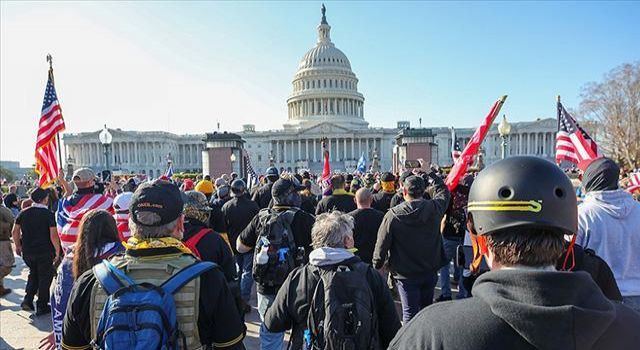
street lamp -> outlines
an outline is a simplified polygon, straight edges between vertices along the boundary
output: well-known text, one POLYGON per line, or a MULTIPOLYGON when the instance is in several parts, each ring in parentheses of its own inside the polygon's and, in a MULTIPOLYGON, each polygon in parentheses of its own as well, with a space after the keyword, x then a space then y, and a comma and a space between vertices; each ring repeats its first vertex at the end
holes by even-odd
POLYGON ((511 126, 508 122, 506 118, 506 115, 503 115, 503 120, 499 123, 498 127, 498 131, 500 136, 502 139, 502 159, 505 159, 506 157, 507 152, 507 148, 509 140, 508 138, 511 131, 511 126))
POLYGON ((105 123, 103 130, 102 130, 99 135, 99 139, 101 143, 104 147, 104 153, 106 161, 106 169, 104 170, 109 170, 109 150, 112 140, 112 136, 110 132, 108 130, 105 123))
POLYGON ((229 159, 230 159, 231 163, 232 173, 234 170, 234 165, 237 159, 235 153, 233 153, 233 150, 232 152, 229 159))

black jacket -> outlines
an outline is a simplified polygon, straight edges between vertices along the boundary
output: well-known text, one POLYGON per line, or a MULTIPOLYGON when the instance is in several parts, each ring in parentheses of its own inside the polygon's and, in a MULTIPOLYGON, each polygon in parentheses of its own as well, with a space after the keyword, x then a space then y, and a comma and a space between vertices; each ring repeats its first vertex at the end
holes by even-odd
MULTIPOLYGON (((572 271, 584 271, 590 274, 592 278, 599 287, 603 293, 608 299, 616 301, 622 301, 622 297, 614 276, 613 273, 608 265, 603 259, 596 255, 594 251, 590 249, 583 249, 580 245, 574 245, 575 265, 572 271)), ((563 268, 564 260, 569 243, 567 241, 565 248, 565 252, 558 261, 556 267, 559 271, 563 268)), ((567 268, 571 267, 573 260, 570 255, 567 268)))
MULTIPOLYGON (((234 282, 237 278, 237 272, 233 255, 227 244, 219 233, 211 231, 210 233, 204 235, 196 245, 197 248, 201 256, 201 260, 214 262, 219 265, 228 282, 234 282)), ((183 237, 182 241, 185 242, 190 238, 196 234, 202 229, 208 227, 203 223, 190 218, 185 220, 183 237)))
POLYGON ((380 211, 386 213, 391 206, 391 202, 392 198, 396 195, 396 192, 386 192, 382 191, 373 195, 373 201, 371 207, 380 211))
POLYGON ((245 196, 234 197, 222 206, 222 212, 229 240, 234 253, 237 254, 236 246, 235 246, 237 238, 253 218, 259 211, 258 205, 253 201, 245 196))
POLYGON ((356 205, 355 203, 353 194, 345 193, 347 194, 333 194, 322 198, 317 205, 315 213, 317 215, 335 210, 341 211, 343 213, 348 213, 356 209, 356 205))
POLYGON ((252 199, 259 207, 259 209, 263 209, 269 207, 272 197, 271 189, 272 191, 273 182, 269 182, 261 187, 253 194, 252 199))
MULTIPOLYGON (((310 303, 319 277, 312 273, 308 263, 295 270, 289 275, 280 289, 273 303, 267 311, 264 322, 267 329, 273 332, 283 332, 288 329, 292 329, 290 349, 302 349, 302 338, 303 332, 307 327, 307 317, 310 303)), ((367 276, 367 280, 372 292, 377 309, 379 337, 382 349, 386 348, 401 326, 393 299, 387 286, 381 275, 369 267, 367 276)), ((357 256, 342 262, 349 264, 363 264, 357 256)))
POLYGON ((390 201, 390 208, 392 208, 399 204, 403 203, 404 202, 404 198, 402 192, 402 190, 400 190, 394 194, 390 201))
POLYGON ((416 279, 421 278, 426 274, 435 272, 446 263, 443 252, 440 230, 440 224, 450 198, 450 194, 445 184, 440 178, 436 177, 433 190, 433 199, 429 200, 420 199, 406 202, 392 208, 386 213, 377 235, 377 240, 373 258, 373 264, 375 268, 381 268, 385 262, 388 255, 390 269, 394 277, 398 279, 416 279))
POLYGON ((421 311, 396 335, 389 349, 570 349, 637 349, 640 342, 640 314, 621 304, 609 301, 587 273, 581 272, 566 272, 523 270, 498 270, 485 273, 474 284, 474 297, 457 301, 437 303, 421 311))
POLYGON ((215 231, 221 233, 227 233, 227 228, 225 223, 223 214, 221 209, 226 202, 225 200, 219 199, 213 199, 210 204, 211 210, 209 218, 208 226, 215 231))
MULTIPOLYGON (((291 226, 295 243, 297 247, 303 247, 305 252, 305 261, 307 261, 308 256, 311 251, 311 230, 315 220, 313 216, 301 210, 297 210, 293 218, 291 226)), ((248 247, 255 247, 259 236, 263 233, 264 228, 260 222, 259 215, 256 215, 245 229, 240 234, 238 238, 242 244, 248 247)), ((257 291, 262 294, 267 295, 275 295, 279 287, 270 287, 257 284, 257 291)), ((291 207, 277 206, 272 209, 262 209, 276 212, 288 210, 291 207)))
POLYGON ((300 208, 310 214, 313 215, 315 214, 317 204, 318 204, 317 196, 316 196, 312 194, 301 194, 301 203, 300 208))
POLYGON ((371 264, 374 250, 377 238, 378 231, 384 217, 384 213, 376 209, 370 208, 366 208, 364 209, 356 209, 348 214, 354 218, 354 228, 353 233, 354 245, 357 250, 355 254, 359 256, 365 263, 371 264))

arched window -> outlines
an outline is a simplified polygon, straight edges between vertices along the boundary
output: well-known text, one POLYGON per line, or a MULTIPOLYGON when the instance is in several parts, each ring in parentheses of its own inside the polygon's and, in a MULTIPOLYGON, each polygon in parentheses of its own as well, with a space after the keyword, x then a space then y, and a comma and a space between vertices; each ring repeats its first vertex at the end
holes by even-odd
POLYGON ((323 87, 326 88, 327 87, 327 83, 326 78, 323 82, 323 87))
POLYGON ((333 84, 332 85, 332 80, 329 80, 329 87, 331 88, 333 84))

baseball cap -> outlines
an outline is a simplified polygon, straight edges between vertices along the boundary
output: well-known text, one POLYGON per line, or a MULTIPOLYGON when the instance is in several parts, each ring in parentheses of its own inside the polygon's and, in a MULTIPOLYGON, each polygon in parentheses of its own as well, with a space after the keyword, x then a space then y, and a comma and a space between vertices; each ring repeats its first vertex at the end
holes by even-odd
POLYGON ((207 198, 203 193, 196 191, 192 190, 192 191, 183 192, 182 196, 184 203, 184 208, 185 212, 190 209, 194 209, 200 211, 210 211, 211 207, 208 204, 207 198))
POLYGON ((221 177, 215 180, 215 186, 216 188, 224 185, 227 184, 227 180, 221 177))
POLYGON ((193 180, 189 179, 185 179, 183 182, 183 187, 185 191, 189 191, 194 189, 194 184, 193 180))
POLYGON ((289 193, 295 191, 300 191, 306 188, 300 184, 297 179, 292 177, 288 178, 283 178, 278 179, 273 185, 272 190, 272 196, 278 197, 289 193))
POLYGON ((75 181, 82 182, 86 182, 95 179, 95 173, 89 168, 80 168, 73 172, 72 180, 75 181))
POLYGON ((424 179, 418 176, 412 175, 405 179, 404 183, 404 187, 406 188, 408 193, 412 195, 421 195, 424 193, 426 186, 424 179))
POLYGON ((390 172, 386 172, 382 175, 381 180, 382 181, 386 182, 395 181, 395 176, 390 172))
POLYGON ((113 201, 113 208, 117 211, 115 212, 124 211, 128 211, 133 197, 133 193, 131 192, 123 192, 115 197, 113 201))
POLYGON ((130 218, 137 224, 147 226, 161 226, 175 220, 182 214, 184 203, 182 196, 177 186, 169 182, 160 180, 146 183, 142 185, 137 189, 132 198, 130 208, 130 218), (139 220, 139 213, 149 212, 157 214, 160 219, 153 222, 147 221, 143 222, 139 220))

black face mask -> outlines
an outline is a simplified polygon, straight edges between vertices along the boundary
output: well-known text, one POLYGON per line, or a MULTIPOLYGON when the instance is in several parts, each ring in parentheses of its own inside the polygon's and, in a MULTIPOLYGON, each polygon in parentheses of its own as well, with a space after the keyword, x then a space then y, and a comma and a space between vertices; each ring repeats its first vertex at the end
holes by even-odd
POLYGON ((620 169, 616 163, 612 160, 607 158, 601 158, 592 162, 587 168, 584 173, 582 181, 582 185, 585 191, 585 192, 614 190, 618 189, 618 182, 620 169))

